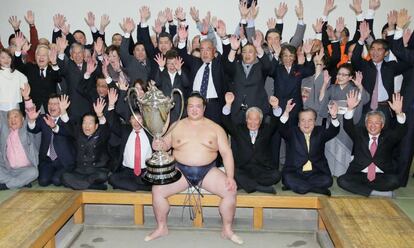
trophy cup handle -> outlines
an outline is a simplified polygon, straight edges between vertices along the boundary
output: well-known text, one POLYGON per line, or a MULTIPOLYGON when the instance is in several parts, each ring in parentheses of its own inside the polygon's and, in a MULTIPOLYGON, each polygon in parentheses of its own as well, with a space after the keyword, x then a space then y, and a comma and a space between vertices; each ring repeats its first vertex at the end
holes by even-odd
POLYGON ((173 124, 164 135, 166 135, 168 134, 174 129, 178 122, 181 118, 183 114, 184 108, 184 99, 183 94, 181 90, 177 88, 174 88, 171 93, 170 98, 173 103, 174 99, 173 97, 174 93, 178 93, 180 95, 181 101, 181 105, 180 114, 178 120, 174 123, 173 124))
MULTIPOLYGON (((154 137, 154 135, 145 127, 141 121, 139 121, 138 117, 137 117, 133 108, 131 104, 129 98, 130 100, 130 96, 134 91, 137 96, 138 96, 138 93, 136 88, 134 87, 132 87, 128 89, 127 94, 127 99, 128 105, 132 115, 133 115, 135 119, 141 126, 144 130, 152 136, 154 137)), ((138 100, 138 106, 141 113, 142 113, 141 105, 138 100)))

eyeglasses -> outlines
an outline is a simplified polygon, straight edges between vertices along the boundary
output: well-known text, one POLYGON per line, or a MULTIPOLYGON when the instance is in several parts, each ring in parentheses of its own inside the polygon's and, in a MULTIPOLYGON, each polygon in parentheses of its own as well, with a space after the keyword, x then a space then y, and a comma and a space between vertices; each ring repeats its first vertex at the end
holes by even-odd
POLYGON ((351 74, 343 73, 337 73, 337 76, 341 76, 345 77, 350 75, 351 74))

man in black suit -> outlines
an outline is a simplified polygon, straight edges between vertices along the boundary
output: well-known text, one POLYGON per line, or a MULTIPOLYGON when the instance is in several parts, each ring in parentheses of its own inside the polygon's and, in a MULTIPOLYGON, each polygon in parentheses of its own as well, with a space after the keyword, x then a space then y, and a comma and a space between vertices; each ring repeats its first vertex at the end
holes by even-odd
POLYGON ((392 191, 398 188, 400 184, 398 175, 392 161, 394 148, 400 142, 406 131, 405 121, 406 117, 402 109, 402 98, 399 93, 393 95, 393 101, 389 103, 390 108, 396 113, 398 125, 392 129, 384 129, 385 123, 385 117, 383 113, 379 111, 372 111, 368 113, 365 118, 365 127, 355 127, 352 120, 354 108, 359 104, 358 94, 354 92, 350 92, 347 97, 348 110, 344 116, 344 129, 353 141, 354 145, 354 157, 346 173, 338 178, 337 182, 340 187, 353 193, 368 196, 374 195, 377 196, 387 196, 391 197, 393 193, 392 191))
POLYGON ((77 156, 76 157, 76 166, 73 172, 64 172, 61 179, 63 185, 76 190, 93 189, 106 190, 108 186, 104 183, 107 181, 109 172, 108 164, 109 158, 107 151, 107 142, 110 134, 109 127, 103 112, 106 104, 105 100, 99 98, 93 106, 95 113, 87 113, 82 118, 81 128, 71 125, 71 134, 74 138, 76 143, 77 156))
MULTIPOLYGON (((174 88, 179 89, 183 93, 183 97, 185 98, 187 92, 191 85, 186 72, 182 70, 183 61, 179 56, 178 58, 178 53, 174 50, 170 50, 164 56, 159 53, 156 57, 156 61, 159 67, 155 75, 155 86, 162 91, 165 96, 170 96, 174 88)), ((179 117, 181 107, 181 100, 178 94, 174 94, 175 105, 170 114, 171 116, 170 118, 171 122, 177 121, 179 117)), ((186 98, 182 100, 186 103, 186 98)))
POLYGON ((224 126, 229 132, 234 143, 236 143, 236 147, 232 148, 235 160, 235 179, 239 188, 244 189, 248 194, 256 191, 275 194, 276 192, 273 185, 279 182, 281 177, 279 172, 275 167, 271 165, 271 148, 270 144, 272 135, 277 129, 279 121, 276 117, 281 115, 282 111, 278 104, 278 99, 273 96, 270 97, 269 102, 273 110, 273 114, 270 120, 263 120, 263 113, 258 107, 250 107, 246 112, 246 123, 242 124, 236 124, 230 119, 231 106, 235 98, 234 93, 227 92, 225 96, 226 105, 223 108, 222 117, 224 126))
MULTIPOLYGON (((121 137, 120 157, 119 159, 120 163, 117 171, 110 176, 109 182, 113 187, 115 189, 122 189, 130 191, 135 191, 140 190, 147 191, 151 191, 152 185, 144 181, 142 178, 146 171, 146 167, 145 160, 151 157, 152 151, 151 147, 152 139, 150 135, 142 128, 140 124, 132 114, 130 117, 129 124, 121 124, 113 106, 109 106, 108 121, 112 132, 116 133, 117 135, 121 137)), ((142 117, 139 112, 135 112, 135 116, 143 123, 142 117)))
POLYGON ((32 133, 37 133, 41 132, 41 142, 39 152, 39 173, 38 182, 40 186, 47 186, 52 183, 56 186, 61 186, 61 176, 63 173, 72 169, 75 163, 75 154, 72 137, 70 136, 70 132, 67 125, 69 120, 66 110, 69 105, 68 96, 59 96, 55 94, 49 97, 48 108, 48 114, 44 115, 40 115, 40 111, 36 111, 34 108, 30 108, 26 111, 28 119, 28 131, 32 133))
POLYGON ((31 91, 31 97, 38 110, 42 107, 45 112, 47 109, 49 95, 56 92, 57 83, 61 81, 59 70, 56 59, 57 59, 57 52, 56 48, 50 49, 44 45, 39 45, 35 52, 35 63, 28 63, 24 64, 22 59, 21 52, 24 41, 23 37, 18 35, 16 38, 16 45, 15 58, 14 62, 17 69, 27 76, 31 91), (48 65, 50 61, 51 65, 48 65))
POLYGON ((371 97, 371 101, 366 104, 363 109, 364 114, 372 110, 378 110, 383 112, 385 116, 386 127, 392 117, 392 114, 388 106, 388 102, 394 92, 394 77, 401 74, 409 68, 409 64, 401 62, 391 61, 388 62, 384 61, 385 56, 389 53, 389 45, 386 40, 381 39, 377 39, 373 41, 369 49, 370 61, 364 60, 362 57, 362 53, 365 40, 370 36, 370 30, 367 23, 363 22, 360 26, 360 33, 361 35, 353 51, 351 62, 355 70, 363 73, 364 80, 363 81, 363 85, 371 97))
POLYGON ((324 153, 325 147, 325 143, 336 136, 339 132, 339 127, 340 123, 337 119, 338 106, 334 104, 328 109, 331 117, 331 122, 328 128, 320 126, 315 126, 316 118, 316 112, 310 108, 299 112, 299 126, 291 126, 286 123, 289 118, 289 114, 295 106, 291 98, 287 104, 284 113, 280 119, 282 124, 279 128, 280 135, 287 141, 286 161, 282 173, 282 180, 284 185, 284 189, 290 189, 296 193, 303 194, 310 192, 324 194, 330 196, 331 194, 329 189, 333 182, 331 173, 324 153))
MULTIPOLYGON (((179 56, 183 58, 184 62, 184 66, 188 69, 190 76, 190 82, 192 82, 192 90, 201 92, 201 94, 207 101, 205 112, 205 117, 210 119, 219 124, 221 123, 221 109, 224 104, 224 95, 227 88, 224 81, 224 77, 222 55, 218 54, 216 55, 216 50, 211 40, 206 39, 201 41, 200 46, 201 59, 188 54, 186 42, 187 42, 188 32, 185 27, 180 27, 178 30, 179 41, 178 48, 179 56)), ((227 56, 223 54, 223 58, 227 56)))

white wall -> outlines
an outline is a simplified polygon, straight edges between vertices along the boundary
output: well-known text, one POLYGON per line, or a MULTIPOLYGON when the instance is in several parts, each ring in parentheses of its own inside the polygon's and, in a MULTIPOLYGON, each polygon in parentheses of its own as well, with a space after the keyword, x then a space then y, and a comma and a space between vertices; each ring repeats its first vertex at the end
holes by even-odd
MULTIPOLYGON (((0 36, 4 45, 7 45, 7 38, 12 33, 12 29, 7 20, 9 16, 16 15, 22 20, 21 29, 28 35, 28 27, 23 17, 28 9, 35 12, 36 23, 39 33, 39 37, 45 37, 50 39, 53 26, 52 16, 56 13, 61 13, 65 15, 71 27, 71 31, 78 29, 87 30, 87 26, 83 19, 88 11, 93 11, 97 17, 97 25, 99 25, 99 19, 101 14, 109 14, 111 22, 107 30, 108 34, 106 40, 110 43, 110 35, 116 32, 121 32, 118 23, 126 16, 133 17, 136 22, 139 20, 138 11, 139 7, 146 4, 150 7, 152 16, 149 23, 152 25, 158 11, 167 7, 174 8, 181 6, 186 10, 188 20, 191 26, 191 30, 194 30, 194 24, 189 14, 189 7, 194 6, 200 9, 200 17, 204 16, 207 10, 211 11, 213 16, 217 16, 226 22, 228 33, 233 32, 239 20, 239 14, 237 4, 239 0, 138 0, 71 0, 67 1, 57 0, 2 0, 0 10, 0 36)), ((382 0, 382 5, 376 14, 374 26, 374 32, 378 35, 382 27, 386 22, 386 15, 389 10, 396 9, 407 8, 410 14, 414 15, 414 6, 411 0, 382 0)), ((322 13, 325 0, 303 0, 305 9, 305 21, 308 25, 305 37, 310 37, 314 34, 311 25, 315 20, 322 13)), ((352 34, 355 28, 355 16, 348 6, 351 0, 336 0, 337 7, 330 15, 329 20, 331 24, 335 24, 335 19, 339 16, 344 16, 348 27, 352 34)), ((269 17, 274 17, 274 8, 282 1, 278 0, 259 0, 260 11, 256 21, 256 25, 260 30, 266 31, 266 22, 269 17)), ((285 39, 289 39, 294 32, 296 21, 296 17, 294 11, 294 7, 297 1, 289 0, 285 0, 288 4, 289 10, 285 18, 285 24, 284 35, 285 39)), ((368 9, 368 0, 363 0, 363 5, 364 9, 368 9)), ((90 33, 87 32, 89 42, 91 39, 90 33)), ((195 31, 191 31, 190 35, 194 35, 195 31)))

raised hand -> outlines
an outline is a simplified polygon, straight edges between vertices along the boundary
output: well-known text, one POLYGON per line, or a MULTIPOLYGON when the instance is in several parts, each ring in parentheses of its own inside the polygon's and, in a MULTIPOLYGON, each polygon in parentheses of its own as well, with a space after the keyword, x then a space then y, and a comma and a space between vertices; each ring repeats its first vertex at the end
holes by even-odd
POLYGON ((328 105, 328 111, 331 117, 331 118, 336 119, 337 117, 338 110, 338 106, 336 102, 334 100, 333 103, 334 104, 328 105))
POLYGON ((154 59, 157 63, 159 66, 160 67, 165 67, 166 63, 166 58, 161 54, 163 53, 159 53, 157 54, 156 54, 154 59))
MULTIPOLYGON (((186 18, 186 13, 185 13, 183 8, 182 7, 178 7, 175 11, 175 17, 179 22, 183 22, 186 18)), ((199 14, 198 10, 196 10, 197 18, 198 18, 198 14, 199 14)), ((191 8, 190 10, 190 14, 194 20, 192 13, 191 15, 191 8)), ((199 22, 199 19, 197 19, 198 20, 199 22)), ((193 6, 192 8, 194 8, 193 6)))
POLYGON ((62 37, 58 37, 56 41, 56 43, 59 54, 64 54, 64 52, 67 46, 68 46, 68 42, 66 38, 62 37))
POLYGON ((231 106, 231 105, 234 101, 235 99, 235 95, 231 92, 226 92, 225 95, 225 101, 226 105, 231 106))
POLYGON ((230 38, 231 49, 234 51, 237 51, 239 49, 240 45, 240 39, 236 38, 238 37, 234 35, 233 34, 230 38))
POLYGON ((151 15, 150 10, 148 6, 142 6, 139 10, 140 15, 141 23, 146 23, 150 16, 151 15))
POLYGON ((279 107, 279 100, 278 98, 274 96, 270 96, 269 99, 269 104, 273 107, 271 108, 275 109, 279 107))
POLYGON ((269 18, 267 22, 266 23, 268 29, 274 29, 276 26, 276 19, 274 18, 269 18))
POLYGON ((188 32, 185 26, 180 26, 178 29, 178 33, 177 31, 179 39, 180 42, 184 42, 186 41, 188 36, 188 32))
POLYGON ((104 53, 102 64, 102 74, 106 77, 104 78, 108 78, 109 76, 108 68, 109 64, 109 59, 107 55, 105 54, 104 53))
POLYGON ((64 25, 63 23, 61 27, 60 25, 60 28, 62 32, 62 34, 66 36, 67 35, 70 33, 70 24, 68 24, 64 23, 64 25))
POLYGON ((106 105, 106 101, 104 99, 100 98, 98 98, 96 102, 93 105, 94 110, 96 114, 98 117, 102 117, 103 115, 103 111, 106 105))
POLYGON ((376 10, 380 7, 381 3, 380 5, 380 0, 369 0, 369 9, 374 10, 376 10))
POLYGON ((110 88, 108 92, 108 102, 109 106, 114 107, 114 106, 118 99, 118 94, 116 89, 114 88, 110 88))
POLYGON ((362 0, 352 0, 352 4, 349 5, 350 8, 354 11, 356 15, 358 15, 362 13, 362 0))
POLYGON ((173 20, 173 14, 171 9, 170 8, 166 8, 164 12, 168 22, 172 22, 173 20))
POLYGON ((153 30, 156 34, 160 34, 162 32, 162 28, 163 24, 161 20, 160 19, 156 19, 155 22, 154 27, 153 25, 153 30))
POLYGON ((211 20, 211 24, 214 29, 217 29, 218 25, 218 20, 216 16, 212 16, 211 20))
POLYGON ((315 56, 315 60, 316 64, 323 65, 323 61, 322 61, 325 54, 324 53, 324 48, 322 48, 318 51, 320 52, 317 52, 315 56))
POLYGON ((174 63, 174 68, 175 66, 176 71, 180 71, 184 63, 183 59, 180 57, 176 57, 176 58, 173 63, 174 63))
POLYGON ((350 111, 356 108, 360 102, 360 100, 358 96, 359 95, 358 91, 354 90, 352 90, 348 92, 347 97, 347 102, 348 110, 350 111))
POLYGON ((249 13, 249 8, 247 6, 247 1, 240 1, 239 6, 239 10, 241 18, 242 19, 247 19, 247 17, 249 13))
POLYGON ((226 25, 224 21, 220 19, 219 21, 218 19, 217 26, 217 34, 221 37, 225 37, 227 34, 226 29, 226 25))
POLYGON ((95 71, 97 67, 97 64, 94 59, 90 59, 87 61, 87 65, 85 73, 86 74, 90 76, 95 71))
POLYGON ((61 95, 59 99, 59 107, 61 111, 61 115, 65 114, 67 110, 70 105, 69 96, 67 95, 61 95))
MULTIPOLYGON (((200 21, 199 16, 199 10, 194 7, 191 7, 190 10, 190 14, 192 18, 195 22, 199 22, 200 21)), ((176 13, 176 17, 178 20, 177 15, 177 10, 176 13)))
POLYGON ((362 83, 363 76, 362 72, 358 71, 355 73, 355 77, 351 80, 354 82, 355 86, 359 87, 357 88, 361 90, 363 88, 362 83))
POLYGON ((38 118, 40 114, 40 110, 38 111, 36 111, 36 108, 34 104, 34 107, 30 108, 25 110, 27 118, 28 118, 30 123, 31 123, 35 122, 37 118, 38 118))
POLYGON ((15 36, 15 39, 16 51, 21 51, 23 46, 26 41, 26 39, 24 37, 22 32, 18 32, 15 36))
POLYGON ((395 29, 395 24, 396 26, 398 13, 396 10, 391 10, 387 15, 388 30, 391 31, 395 29))
POLYGON ((23 45, 22 50, 23 53, 27 53, 30 49, 31 48, 31 44, 25 39, 25 41, 23 45))
POLYGON ((323 77, 324 79, 323 84, 326 88, 328 86, 331 80, 331 77, 328 71, 329 70, 324 70, 323 73, 323 77))
POLYGON ((361 23, 359 28, 360 34, 360 41, 364 41, 363 42, 368 38, 370 34, 370 30, 368 22, 364 21, 362 22, 361 23))
POLYGON ((410 22, 411 16, 408 15, 408 13, 407 9, 402 9, 398 12, 397 19, 397 27, 404 29, 409 22, 410 22))
POLYGON ((48 114, 46 114, 43 118, 44 122, 45 120, 46 125, 50 127, 52 129, 54 129, 56 126, 55 120, 48 114))
POLYGON ((340 33, 344 30, 345 26, 345 22, 344 17, 338 17, 338 19, 336 21, 336 29, 335 27, 336 32, 340 33))
POLYGON ((302 0, 298 0, 298 5, 295 6, 295 11, 296 15, 299 20, 302 20, 304 16, 304 8, 302 0))
POLYGON ((29 84, 27 83, 25 83, 23 87, 23 88, 20 89, 21 94, 23 98, 25 101, 30 99, 30 93, 31 89, 29 84))
POLYGON ((390 107, 397 115, 401 113, 402 113, 403 100, 403 96, 400 95, 400 93, 394 93, 392 99, 393 100, 392 102, 388 101, 388 103, 390 107))
POLYGON ((281 51, 281 48, 280 43, 278 44, 272 44, 271 43, 270 48, 273 52, 274 57, 278 58, 281 51))
MULTIPOLYGON (((275 11, 275 15, 277 19, 283 19, 286 14, 288 10, 288 7, 286 3, 284 2, 282 2, 278 5, 280 6, 273 11, 275 11)), ((273 28, 275 27, 274 25, 273 28)))
POLYGON ((289 114, 293 109, 295 107, 296 103, 293 102, 293 99, 289 99, 287 102, 285 109, 285 114, 289 114))
POLYGON ((58 50, 56 46, 51 46, 49 50, 49 61, 50 61, 52 65, 56 65, 57 64, 57 60, 58 50))
POLYGON ((328 16, 330 12, 332 12, 336 7, 335 2, 334 4, 334 0, 326 0, 324 7, 323 14, 324 16, 328 16))
POLYGON ((28 12, 27 10, 26 16, 24 16, 26 22, 31 26, 35 24, 35 19, 34 12, 30 10, 28 12))
POLYGON ((59 29, 64 25, 66 21, 66 17, 63 15, 58 13, 53 16, 54 27, 58 29, 59 29))
POLYGON ((259 7, 257 7, 257 4, 255 0, 252 3, 251 8, 250 6, 249 11, 248 18, 253 20, 256 19, 257 16, 259 11, 259 7))
POLYGON ((105 14, 101 16, 100 26, 100 30, 99 28, 100 33, 104 33, 106 28, 110 23, 109 15, 105 14))
POLYGON ((93 12, 90 11, 86 14, 88 15, 84 18, 85 22, 90 28, 95 27, 95 14, 94 16, 93 12))
POLYGON ((21 21, 19 20, 18 20, 17 16, 12 16, 10 17, 9 17, 8 21, 14 30, 15 31, 19 30, 20 28, 21 21))
POLYGON ((128 17, 123 19, 123 22, 121 26, 122 30, 126 33, 130 33, 129 34, 133 32, 135 28, 136 25, 135 24, 132 18, 128 17))
POLYGON ((314 29, 315 33, 320 33, 322 32, 323 20, 322 18, 318 18, 318 20, 317 18, 315 24, 312 25, 313 29, 314 29))
POLYGON ((166 23, 167 21, 167 18, 164 11, 159 11, 158 16, 157 20, 158 19, 161 23, 163 27, 166 23))

